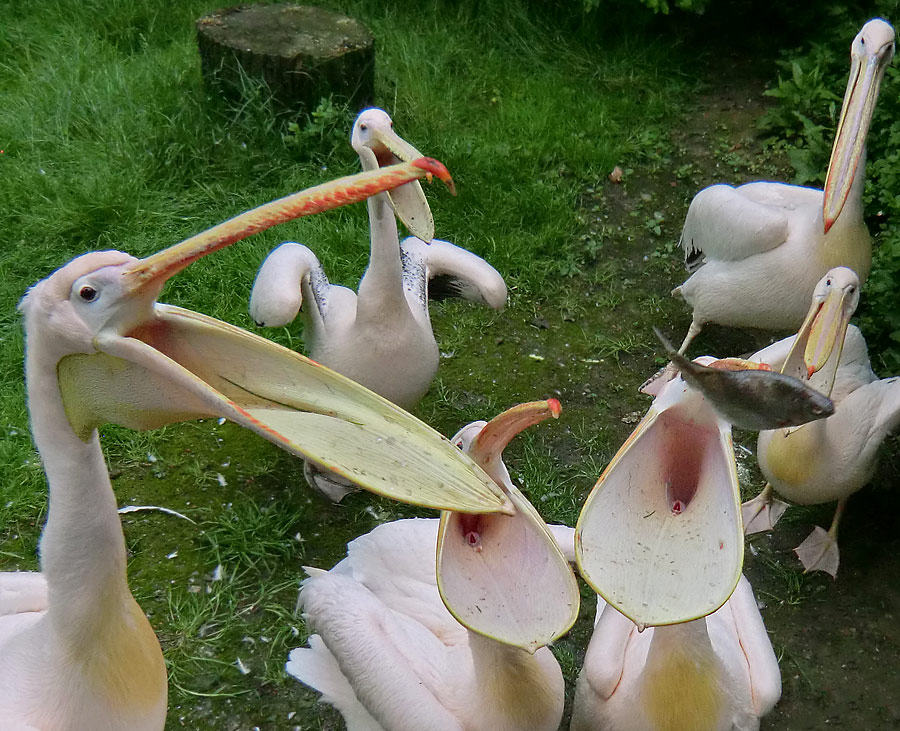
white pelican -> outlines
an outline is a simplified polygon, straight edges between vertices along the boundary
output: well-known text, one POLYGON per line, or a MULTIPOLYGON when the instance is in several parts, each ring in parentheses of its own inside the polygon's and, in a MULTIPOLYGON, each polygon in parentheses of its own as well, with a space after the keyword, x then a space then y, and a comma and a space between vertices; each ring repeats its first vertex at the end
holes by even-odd
POLYGON ((635 624, 599 598, 594 630, 576 686, 571 731, 754 731, 759 728, 759 719, 773 708, 781 696, 781 680, 777 661, 748 580, 742 576, 733 594, 721 608, 706 617, 682 624, 648 628, 640 633, 635 624))
MULTIPOLYGON (((739 490, 729 422, 720 417, 700 392, 689 387, 680 374, 667 381, 660 377, 649 384, 655 399, 645 417, 612 459, 585 502, 576 527, 576 555, 580 574, 602 598, 639 625, 673 624, 703 617, 720 607, 734 591, 742 569, 744 541, 741 523, 739 490)), ((695 361, 705 366, 716 361, 706 356, 695 361)))
POLYGON ((786 504, 774 498, 773 490, 796 504, 816 504, 837 500, 838 504, 829 532, 819 527, 795 550, 806 570, 823 570, 835 577, 839 563, 837 540, 838 525, 848 497, 870 481, 876 467, 879 448, 888 434, 900 424, 900 378, 878 379, 871 369, 865 342, 858 329, 847 323, 858 302, 858 281, 852 271, 840 268, 832 271, 820 282, 807 323, 798 335, 782 340, 755 354, 753 358, 787 370, 801 371, 809 367, 816 368, 809 383, 824 393, 830 393, 836 407, 835 415, 800 427, 760 432, 757 450, 759 465, 768 483, 760 495, 742 506, 746 533, 771 529, 786 509, 786 504), (799 357, 802 348, 808 353, 816 352, 817 364, 808 367, 799 357), (816 333, 825 330, 824 344, 816 333))
MULTIPOLYGON (((350 288, 330 284, 319 261, 310 249, 297 243, 285 243, 273 251, 263 263, 256 278, 250 300, 250 315, 261 326, 285 326, 301 312, 310 357, 362 384, 404 408, 411 408, 425 395, 439 364, 439 350, 431 328, 428 304, 431 283, 443 295, 456 295, 500 310, 505 304, 508 290, 499 272, 478 256, 445 241, 433 241, 433 220, 420 185, 414 184, 368 199, 371 237, 370 262, 355 294, 350 288), (414 235, 400 243, 395 213, 414 235)), ((366 109, 356 118, 350 140, 364 170, 374 170, 385 164, 420 157, 417 151, 394 132, 391 118, 381 109, 366 109)))
POLYGON ((167 703, 166 671, 158 641, 127 585, 125 542, 96 427, 109 421, 140 430, 196 417, 224 416, 303 456, 317 460, 379 491, 383 484, 447 508, 484 511, 511 509, 508 498, 459 450, 397 407, 354 383, 264 339, 196 313, 155 303, 164 282, 199 257, 279 221, 330 208, 442 168, 421 160, 377 175, 364 174, 321 186, 246 214, 141 261, 116 250, 79 256, 31 288, 21 302, 26 338, 26 385, 31 428, 47 476, 50 510, 41 540, 41 574, 1 573, 0 581, 0 728, 21 731, 158 731, 163 728, 167 703), (422 487, 437 472, 441 483, 422 487), (443 454, 444 468, 432 461, 443 454))
MULTIPOLYGON (((500 458, 503 447, 516 432, 552 413, 545 402, 512 408, 489 423, 477 422, 460 431, 453 440, 516 496, 519 513, 501 526, 480 515, 466 523, 429 519, 405 520, 385 524, 348 544, 348 556, 328 572, 311 568, 300 592, 300 603, 312 632, 308 648, 293 649, 285 669, 342 713, 349 731, 557 731, 563 711, 564 685, 560 668, 546 644, 567 631, 577 615, 578 591, 570 566, 542 520, 511 483, 500 458), (461 604, 442 604, 438 582, 461 604), (441 543, 441 554, 436 565, 435 546, 441 543)), ((553 526, 571 556, 572 529, 553 526)))
POLYGON ((894 56, 894 30, 885 20, 873 19, 866 23, 852 43, 850 75, 823 191, 815 189, 773 182, 754 182, 735 188, 718 184, 702 190, 691 203, 680 239, 691 276, 672 293, 682 295, 693 311, 692 324, 681 346, 682 353, 706 323, 769 329, 795 329, 801 324, 814 287, 827 270, 841 265, 853 269, 864 284, 871 267, 871 240, 863 219, 862 195, 864 186, 865 141, 883 74, 894 56))

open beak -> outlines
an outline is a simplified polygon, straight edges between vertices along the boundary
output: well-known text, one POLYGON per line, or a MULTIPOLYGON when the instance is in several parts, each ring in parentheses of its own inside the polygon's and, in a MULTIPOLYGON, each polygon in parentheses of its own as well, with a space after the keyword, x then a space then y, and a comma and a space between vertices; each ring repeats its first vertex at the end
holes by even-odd
POLYGON ((59 362, 58 370, 66 413, 76 433, 86 439, 97 426, 111 422, 135 429, 151 429, 173 422, 206 417, 223 417, 254 431, 278 445, 377 494, 426 507, 481 513, 514 512, 512 502, 484 471, 437 432, 392 403, 344 377, 292 351, 226 323, 184 309, 155 303, 155 298, 167 279, 204 255, 277 223, 359 200, 390 187, 433 174, 448 179, 446 169, 436 161, 422 160, 371 173, 363 173, 319 186, 242 215, 124 269, 122 293, 125 303, 150 303, 137 309, 138 315, 112 325, 95 337, 96 353, 68 355, 59 362))
POLYGON ((782 369, 782 373, 807 381, 816 373, 824 370, 828 364, 827 374, 824 382, 817 385, 817 389, 826 395, 830 394, 842 350, 846 331, 855 306, 850 302, 853 298, 846 288, 835 287, 829 290, 823 299, 814 298, 813 303, 799 331, 782 369))
POLYGON ((469 455, 495 479, 516 506, 516 515, 465 515, 455 512, 442 512, 438 536, 437 561, 438 589, 447 608, 459 622, 471 630, 505 644, 519 647, 531 653, 567 632, 576 620, 579 606, 579 592, 574 574, 548 527, 533 506, 512 483, 501 459, 503 449, 515 435, 529 426, 559 414, 559 401, 552 400, 518 405, 501 414, 484 426, 469 448, 469 455))
POLYGON ((893 56, 893 44, 887 44, 876 52, 862 57, 853 54, 850 74, 826 177, 824 192, 824 230, 826 235, 839 215, 847 199, 863 150, 884 73, 893 56))
POLYGON ((692 620, 710 614, 728 599, 740 578, 744 546, 740 512, 740 498, 729 423, 719 418, 699 393, 688 388, 680 375, 665 384, 645 417, 611 461, 585 502, 576 527, 575 551, 580 574, 608 603, 640 626, 666 625, 692 620))
MULTIPOLYGON (((387 194, 394 212, 407 228, 412 235, 428 243, 434 238, 434 220, 419 181, 414 182, 394 189, 387 194)), ((392 129, 386 130, 374 130, 372 134, 373 143, 368 147, 364 148, 360 154, 365 170, 373 170, 401 162, 406 162, 422 157, 421 153, 398 135, 392 129)), ((455 188, 451 185, 451 192, 455 193, 455 188)))

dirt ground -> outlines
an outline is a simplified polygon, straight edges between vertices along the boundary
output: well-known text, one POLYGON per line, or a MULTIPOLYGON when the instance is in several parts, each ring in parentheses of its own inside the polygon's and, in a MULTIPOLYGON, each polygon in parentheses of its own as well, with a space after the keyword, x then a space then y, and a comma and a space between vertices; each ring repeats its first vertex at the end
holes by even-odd
MULTIPOLYGON (((840 533, 841 567, 836 581, 824 574, 804 575, 792 551, 816 524, 829 527, 834 504, 791 509, 773 533, 755 535, 748 540, 745 571, 754 589, 781 665, 784 695, 774 711, 762 721, 761 728, 772 731, 796 731, 837 727, 852 729, 900 729, 900 524, 896 487, 900 470, 896 437, 888 440, 876 479, 851 500, 840 533)), ((677 251, 671 252, 691 196, 703 186, 717 182, 739 183, 755 179, 791 180, 784 158, 764 149, 755 123, 770 101, 762 93, 765 83, 752 72, 738 71, 717 76, 690 104, 694 111, 670 134, 674 152, 655 169, 633 171, 620 185, 604 184, 590 227, 613 233, 613 249, 621 261, 623 274, 634 279, 639 288, 658 286, 664 292, 684 279, 677 251), (659 235, 647 237, 654 221, 659 222, 659 235)), ((691 347, 691 354, 739 355, 774 340, 773 334, 709 326, 691 347)), ((755 463, 755 436, 736 433, 742 489, 749 497, 764 484, 755 463)), ((663 297, 659 320, 665 322, 674 342, 679 342, 690 322, 686 307, 663 297)))

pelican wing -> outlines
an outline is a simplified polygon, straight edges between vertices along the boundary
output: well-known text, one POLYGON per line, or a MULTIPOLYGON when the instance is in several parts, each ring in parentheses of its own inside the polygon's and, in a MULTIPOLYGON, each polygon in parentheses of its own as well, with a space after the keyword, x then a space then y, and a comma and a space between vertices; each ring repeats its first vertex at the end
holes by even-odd
MULTIPOLYGON (((324 572, 305 581, 300 594, 300 603, 309 624, 321 637, 362 706, 386 729, 413 731, 426 728, 438 731, 462 731, 462 726, 440 702, 441 689, 453 675, 447 656, 447 647, 418 622, 386 606, 366 588, 348 576, 324 572)), ((294 663, 299 658, 295 649, 287 669, 303 682, 316 687, 316 679, 300 673, 302 666, 294 663)))
MULTIPOLYGON (((625 666, 626 650, 633 635, 637 634, 637 628, 633 622, 598 597, 598 604, 593 633, 585 655, 583 673, 592 690, 604 700, 610 699, 621 681, 625 666)), ((647 629, 648 635, 653 630, 647 629)))
POLYGON ((737 587, 722 611, 730 610, 741 647, 746 658, 749 671, 753 705, 756 715, 761 717, 772 709, 781 696, 781 678, 778 663, 750 585, 747 579, 742 576, 737 587))
POLYGON ((403 277, 405 290, 417 299, 424 309, 428 298, 437 299, 454 296, 502 310, 506 303, 507 289, 503 279, 496 269, 481 258, 466 250, 442 240, 434 240, 429 244, 409 236, 401 242, 401 256, 404 273, 403 277))
POLYGON ((156 305, 156 317, 125 337, 111 336, 97 343, 99 353, 71 355, 60 361, 59 374, 67 414, 76 432, 85 437, 106 420, 137 429, 154 428, 173 421, 209 416, 224 417, 254 431, 277 445, 380 495, 427 507, 474 512, 513 511, 509 501, 492 480, 468 457, 437 432, 392 403, 339 374, 270 341, 206 316, 171 306, 156 305))
POLYGON ((250 297, 249 311, 252 318, 259 326, 276 327, 286 325, 296 318, 302 305, 302 283, 305 278, 316 301, 307 306, 314 305, 320 316, 324 316, 329 283, 323 268, 315 255, 308 247, 292 242, 285 242, 275 249, 266 257, 257 274, 250 297))
POLYGON ((468 631, 452 617, 444 606, 437 588, 435 562, 439 519, 418 518, 394 521, 381 525, 350 542, 347 547, 348 558, 339 564, 339 571, 347 573, 368 589, 381 601, 395 610, 418 621, 447 644, 466 644, 468 631))
POLYGON ((37 612, 45 610, 48 605, 48 593, 46 580, 42 574, 37 572, 5 572, 0 574, 0 616, 16 614, 26 612, 37 612))
POLYGON ((739 189, 720 184, 708 187, 700 191, 692 201, 684 223, 680 243, 691 271, 699 265, 698 258, 731 261, 743 259, 775 248, 786 241, 788 233, 788 217, 777 207, 752 200, 739 189))

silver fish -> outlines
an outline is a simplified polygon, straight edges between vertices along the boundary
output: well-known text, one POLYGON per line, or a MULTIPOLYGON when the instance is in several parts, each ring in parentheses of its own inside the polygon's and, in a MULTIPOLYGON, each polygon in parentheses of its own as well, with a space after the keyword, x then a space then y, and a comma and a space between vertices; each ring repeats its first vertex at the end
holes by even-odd
POLYGON ((830 416, 834 413, 834 402, 799 379, 769 370, 761 370, 746 366, 730 366, 738 370, 705 366, 695 363, 678 353, 658 329, 654 327, 654 332, 666 350, 667 356, 678 369, 687 384, 701 393, 719 415, 736 427, 748 430, 767 430, 797 426, 830 416))

